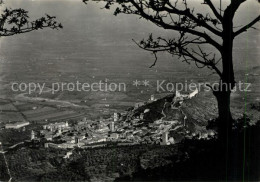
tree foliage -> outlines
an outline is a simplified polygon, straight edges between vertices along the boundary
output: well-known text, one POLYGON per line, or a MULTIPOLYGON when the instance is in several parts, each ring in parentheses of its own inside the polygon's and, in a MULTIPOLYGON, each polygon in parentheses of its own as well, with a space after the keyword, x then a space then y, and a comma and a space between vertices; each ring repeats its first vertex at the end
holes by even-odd
POLYGON ((0 16, 0 37, 11 36, 17 34, 25 33, 30 32, 35 30, 39 30, 45 28, 58 29, 62 28, 62 25, 56 21, 56 17, 55 16, 51 16, 46 14, 45 16, 35 20, 31 21, 30 20, 28 12, 28 11, 25 10, 20 8, 17 9, 8 8, 4 9, 0 16))

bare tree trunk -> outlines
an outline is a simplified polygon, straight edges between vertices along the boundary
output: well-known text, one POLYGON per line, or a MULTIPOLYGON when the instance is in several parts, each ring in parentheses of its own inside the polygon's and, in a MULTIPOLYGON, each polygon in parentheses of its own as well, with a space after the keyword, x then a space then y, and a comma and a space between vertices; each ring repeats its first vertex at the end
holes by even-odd
POLYGON ((217 120, 218 124, 218 131, 219 139, 221 140, 225 140, 231 132, 232 128, 232 123, 233 121, 232 116, 230 110, 230 91, 214 91, 213 93, 215 96, 217 100, 218 106, 218 112, 219 116, 217 120))
POLYGON ((223 55, 223 74, 217 91, 213 91, 218 103, 218 112, 219 116, 217 120, 218 128, 218 138, 222 153, 221 154, 223 157, 223 164, 226 169, 226 179, 231 179, 237 175, 236 173, 237 169, 236 162, 239 160, 236 155, 236 148, 233 147, 233 145, 236 145, 238 141, 233 135, 232 128, 233 120, 230 108, 230 99, 231 91, 235 85, 234 75, 232 61, 232 47, 228 47, 231 49, 225 51, 223 55))
POLYGON ((224 13, 223 28, 223 34, 222 36, 223 40, 221 53, 222 55, 222 71, 221 80, 218 88, 213 93, 217 99, 218 105, 219 118, 218 119, 218 128, 219 138, 221 139, 225 139, 231 133, 233 120, 232 117, 230 110, 230 97, 231 91, 234 87, 235 86, 235 82, 233 66, 233 38, 234 40, 233 31, 233 16, 228 13, 226 13, 225 15, 224 13))
POLYGON ((231 132, 232 128, 232 123, 233 121, 230 109, 230 99, 231 91, 234 87, 235 85, 232 56, 232 46, 231 46, 224 52, 223 57, 223 70, 222 77, 219 84, 219 87, 215 90, 213 92, 217 100, 218 104, 218 112, 219 116, 218 121, 218 129, 219 137, 220 139, 224 139, 228 137, 228 136, 231 132))

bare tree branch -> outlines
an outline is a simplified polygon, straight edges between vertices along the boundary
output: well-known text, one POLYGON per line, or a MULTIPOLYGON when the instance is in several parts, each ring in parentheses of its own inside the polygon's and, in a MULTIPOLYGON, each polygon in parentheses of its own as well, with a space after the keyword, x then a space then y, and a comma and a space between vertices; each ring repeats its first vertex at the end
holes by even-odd
POLYGON ((136 11, 132 13, 140 15, 144 18, 154 23, 159 26, 160 26, 165 29, 170 29, 172 30, 186 32, 203 38, 211 44, 216 48, 219 50, 221 50, 221 46, 207 34, 203 32, 197 31, 193 29, 188 28, 176 25, 172 25, 165 23, 162 19, 154 18, 153 16, 149 15, 146 13, 144 11, 134 0, 129 0, 137 10, 138 11, 136 11))
POLYGON ((219 14, 217 10, 213 4, 211 0, 205 0, 205 2, 211 9, 216 17, 222 22, 223 21, 223 17, 219 14))
POLYGON ((154 62, 150 67, 152 67, 156 65, 158 59, 156 54, 159 52, 167 52, 174 56, 178 56, 179 58, 183 58, 185 62, 190 63, 189 61, 193 61, 198 68, 202 68, 206 66, 207 67, 213 70, 221 77, 222 75, 220 71, 216 66, 220 60, 216 61, 215 58, 215 54, 210 58, 211 53, 207 53, 203 52, 201 48, 198 45, 199 51, 200 53, 196 52, 193 48, 190 52, 187 47, 190 44, 207 44, 206 42, 202 41, 201 42, 199 38, 196 38, 191 40, 187 40, 187 38, 184 33, 180 33, 182 34, 178 40, 174 39, 169 39, 169 40, 159 37, 155 40, 154 39, 152 35, 152 33, 147 40, 143 40, 139 43, 138 43, 134 40, 133 40, 139 48, 140 48, 153 53, 155 57, 155 61, 154 62), (203 66, 199 66, 198 63, 201 65, 203 66))
MULTIPOLYGON (((215 29, 206 23, 205 19, 199 18, 194 16, 191 12, 189 8, 188 8, 184 10, 180 10, 173 6, 172 5, 170 6, 171 8, 164 6, 159 7, 154 4, 155 3, 150 3, 153 10, 158 12, 165 11, 172 14, 181 15, 185 16, 189 18, 195 22, 199 26, 201 26, 205 28, 210 31, 216 35, 221 36, 221 32, 215 29)), ((169 1, 166 2, 169 4, 169 1)), ((151 2, 153 2, 152 0, 151 2)))
POLYGON ((242 33, 246 31, 250 28, 255 24, 260 21, 260 15, 257 17, 252 21, 248 24, 244 26, 240 29, 235 32, 234 33, 234 37, 237 36, 242 33))

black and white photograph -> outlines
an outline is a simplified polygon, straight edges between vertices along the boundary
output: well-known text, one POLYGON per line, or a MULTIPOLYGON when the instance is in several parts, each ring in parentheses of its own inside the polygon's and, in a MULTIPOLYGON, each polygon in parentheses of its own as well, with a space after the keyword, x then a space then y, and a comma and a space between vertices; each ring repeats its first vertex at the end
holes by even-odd
POLYGON ((168 181, 185 182, 239 182, 260 181, 260 0, 0 0, 0 182, 128 182, 168 181))

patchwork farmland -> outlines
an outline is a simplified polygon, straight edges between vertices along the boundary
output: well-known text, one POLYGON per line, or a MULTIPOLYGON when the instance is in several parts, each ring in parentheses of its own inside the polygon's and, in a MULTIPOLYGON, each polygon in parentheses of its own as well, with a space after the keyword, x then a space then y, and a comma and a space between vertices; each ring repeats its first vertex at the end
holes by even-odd
POLYGON ((46 121, 51 122, 65 120, 72 119, 72 120, 76 119, 80 119, 84 117, 85 115, 84 113, 80 113, 68 108, 59 108, 46 105, 37 103, 26 102, 16 101, 1 99, 0 102, 0 121, 2 124, 4 123, 16 121, 20 121, 27 120, 25 121, 35 122, 46 121))

